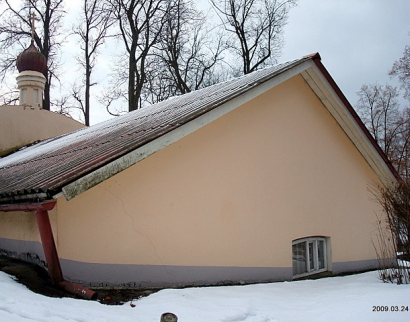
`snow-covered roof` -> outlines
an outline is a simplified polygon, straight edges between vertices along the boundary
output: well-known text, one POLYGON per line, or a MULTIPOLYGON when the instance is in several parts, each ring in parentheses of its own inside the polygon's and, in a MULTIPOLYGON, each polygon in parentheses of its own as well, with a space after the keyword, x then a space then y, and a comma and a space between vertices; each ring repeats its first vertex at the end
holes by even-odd
POLYGON ((51 199, 63 191, 63 187, 80 178, 133 151, 199 117, 271 79, 309 60, 320 60, 320 56, 316 54, 282 64, 260 70, 250 74, 183 95, 137 110, 116 118, 58 137, 46 140, 0 159, 0 204, 34 200, 44 200, 51 199))

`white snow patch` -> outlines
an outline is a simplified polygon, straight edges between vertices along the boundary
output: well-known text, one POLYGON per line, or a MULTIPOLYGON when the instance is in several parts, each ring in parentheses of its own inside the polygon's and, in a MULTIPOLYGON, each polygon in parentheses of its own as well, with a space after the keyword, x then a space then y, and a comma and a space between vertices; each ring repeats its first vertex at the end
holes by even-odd
POLYGON ((38 321, 47 322, 76 321, 80 322, 93 321, 113 321, 158 322, 162 313, 171 312, 177 315, 179 322, 260 322, 305 321, 327 322, 342 321, 410 321, 410 312, 402 309, 410 306, 410 285, 400 285, 383 283, 378 279, 376 271, 350 276, 291 282, 287 282, 241 286, 175 289, 167 289, 132 302, 136 305, 133 309, 128 302, 121 306, 108 306, 95 302, 65 298, 50 298, 33 293, 5 273, 0 272, 0 321, 38 321), (388 306, 389 312, 373 311, 375 306, 388 306), (398 312, 389 311, 391 307, 398 307, 398 312))

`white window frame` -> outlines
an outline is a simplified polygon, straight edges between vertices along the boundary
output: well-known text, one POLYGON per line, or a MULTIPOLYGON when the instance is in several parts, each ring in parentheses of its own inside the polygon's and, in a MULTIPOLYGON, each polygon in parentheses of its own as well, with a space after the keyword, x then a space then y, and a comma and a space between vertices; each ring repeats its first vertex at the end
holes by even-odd
POLYGON ((39 102, 39 90, 37 89, 33 89, 33 102, 36 104, 40 103, 39 102))
POLYGON ((293 253, 293 246, 295 245, 304 243, 305 249, 306 258, 305 263, 306 267, 306 272, 299 274, 294 274, 292 278, 297 278, 311 275, 327 271, 328 269, 328 238, 324 237, 316 236, 318 237, 311 237, 303 238, 292 241, 292 274, 293 272, 293 260, 294 262, 293 253), (318 247, 319 241, 323 241, 324 249, 323 248, 324 267, 319 269, 318 251, 318 247), (311 242, 313 245, 313 252, 314 253, 310 254, 309 249, 309 245, 311 242), (313 259, 313 268, 310 267, 310 255, 313 259))
POLYGON ((20 104, 25 104, 27 101, 27 88, 23 88, 21 89, 20 98, 20 104))

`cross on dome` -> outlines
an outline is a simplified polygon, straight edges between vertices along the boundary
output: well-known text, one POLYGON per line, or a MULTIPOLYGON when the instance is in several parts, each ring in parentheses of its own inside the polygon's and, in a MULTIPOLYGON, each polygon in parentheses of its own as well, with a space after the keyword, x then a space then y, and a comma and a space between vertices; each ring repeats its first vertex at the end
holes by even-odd
POLYGON ((32 41, 34 41, 35 27, 35 21, 40 21, 40 19, 36 17, 36 15, 33 11, 28 17, 30 21, 31 27, 31 35, 32 41))
POLYGON ((24 71, 33 71, 45 74, 47 69, 47 62, 45 56, 36 48, 34 44, 35 30, 35 21, 41 21, 36 16, 36 15, 33 11, 28 17, 31 28, 31 45, 26 49, 18 56, 16 61, 18 70, 20 73, 24 71))

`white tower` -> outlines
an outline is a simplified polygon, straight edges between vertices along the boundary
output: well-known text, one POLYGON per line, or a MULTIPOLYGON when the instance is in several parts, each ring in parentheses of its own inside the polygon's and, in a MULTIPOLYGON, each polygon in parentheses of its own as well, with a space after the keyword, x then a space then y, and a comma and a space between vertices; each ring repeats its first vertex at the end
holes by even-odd
POLYGON ((20 94, 20 105, 29 106, 32 108, 42 108, 43 99, 43 95, 45 87, 46 79, 44 75, 47 68, 47 64, 45 56, 39 52, 37 48, 34 45, 34 35, 35 31, 34 27, 34 23, 36 19, 34 13, 29 17, 32 21, 32 36, 31 45, 17 57, 17 68, 20 73, 17 77, 17 83, 20 94))

